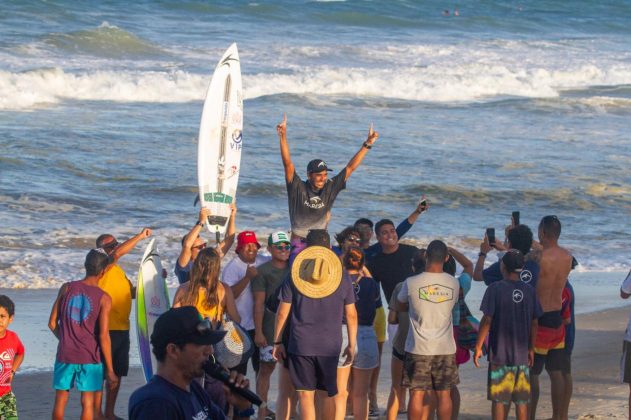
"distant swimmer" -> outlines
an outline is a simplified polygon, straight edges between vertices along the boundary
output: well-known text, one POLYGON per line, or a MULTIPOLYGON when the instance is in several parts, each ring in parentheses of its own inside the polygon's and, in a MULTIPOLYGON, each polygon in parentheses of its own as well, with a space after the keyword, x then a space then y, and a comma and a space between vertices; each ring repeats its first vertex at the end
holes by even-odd
POLYGON ((455 17, 456 16, 459 16, 459 12, 457 8, 455 8, 453 13, 455 17))
POLYGON ((445 9, 442 14, 445 16, 449 16, 450 14, 450 13, 449 9, 445 9))

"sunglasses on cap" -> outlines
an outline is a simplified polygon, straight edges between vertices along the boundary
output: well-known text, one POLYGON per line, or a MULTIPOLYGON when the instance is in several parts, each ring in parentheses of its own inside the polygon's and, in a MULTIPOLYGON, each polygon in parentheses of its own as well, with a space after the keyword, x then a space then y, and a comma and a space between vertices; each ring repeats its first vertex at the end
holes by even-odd
POLYGON ((207 245, 207 243, 205 242, 201 244, 196 246, 193 246, 191 249, 201 250, 205 248, 207 245))
POLYGON ((286 251, 291 250, 292 246, 291 245, 287 243, 288 244, 284 244, 274 245, 274 249, 275 248, 280 251, 286 251))

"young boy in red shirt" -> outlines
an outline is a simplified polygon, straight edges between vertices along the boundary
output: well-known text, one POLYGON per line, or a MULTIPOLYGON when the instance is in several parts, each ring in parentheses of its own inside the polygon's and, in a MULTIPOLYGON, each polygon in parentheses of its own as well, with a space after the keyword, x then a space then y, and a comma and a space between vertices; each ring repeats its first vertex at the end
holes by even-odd
POLYGON ((10 298, 5 295, 0 295, 0 418, 8 420, 18 420, 16 400, 11 388, 11 384, 15 373, 21 364, 24 358, 24 347, 16 333, 7 329, 13 320, 14 314, 14 304, 10 298))

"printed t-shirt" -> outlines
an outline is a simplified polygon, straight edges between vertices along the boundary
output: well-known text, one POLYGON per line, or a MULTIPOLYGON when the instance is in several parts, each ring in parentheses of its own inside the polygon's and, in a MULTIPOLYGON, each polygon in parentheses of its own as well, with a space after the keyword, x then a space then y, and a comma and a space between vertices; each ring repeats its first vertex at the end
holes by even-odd
POLYGON ((13 362, 16 355, 24 354, 24 346, 15 332, 6 329, 5 337, 0 338, 0 398, 11 391, 11 384, 10 380, 13 367, 13 362))
MULTIPOLYGON (((375 256, 382 252, 382 247, 380 243, 377 242, 363 249, 365 257, 365 261, 368 262, 375 256)), ((408 219, 406 217, 396 228, 397 236, 399 240, 409 231, 413 224, 409 223, 408 219)))
POLYGON ((109 330, 126 331, 130 330, 130 315, 132 303, 132 286, 125 273, 119 265, 113 264, 98 281, 98 286, 109 295, 112 301, 109 319, 109 330))
POLYGON ((409 313, 406 311, 397 311, 396 306, 397 297, 404 283, 404 282, 398 284, 395 287, 393 294, 389 302, 389 310, 398 312, 398 322, 397 329, 392 342, 393 343, 393 347, 399 354, 403 355, 405 352, 405 345, 410 327, 410 322, 409 313))
POLYGON ((459 293, 459 285, 457 280, 452 276, 446 273, 431 273, 425 272, 407 279, 401 288, 397 298, 401 302, 409 304, 409 310, 410 326, 404 351, 417 355, 447 355, 456 353, 456 346, 453 333, 452 314, 453 306, 457 304, 459 293))
POLYGON ((176 260, 176 262, 174 272, 178 279, 180 285, 189 281, 190 270, 192 269, 193 261, 188 261, 190 262, 185 265, 185 267, 181 267, 178 260, 176 260))
POLYGON ((339 287, 330 295, 323 298, 312 298, 302 295, 295 287, 291 279, 287 279, 280 288, 280 301, 287 303, 291 303, 290 326, 288 349, 289 353, 302 356, 339 356, 342 343, 342 330, 344 310, 345 305, 355 304, 355 294, 351 282, 341 280, 339 287))
MULTIPOLYGON (((463 297, 467 295, 471 288, 472 278, 467 272, 462 272, 458 278, 460 289, 463 293, 463 297)), ((453 326, 460 326, 460 315, 461 317, 460 309, 460 305, 456 304, 452 311, 452 318, 453 326)))
MULTIPOLYGON (((235 295, 235 301, 238 312, 241 318, 241 326, 247 330, 254 330, 255 328, 253 317, 253 308, 254 304, 252 292, 250 283, 248 284, 237 298, 235 295)), ((229 286, 233 286, 244 278, 249 264, 242 261, 238 254, 227 264, 222 273, 222 281, 229 286)), ((253 265, 257 267, 271 259, 269 256, 257 255, 253 265)))
POLYGON ((516 366, 528 364, 528 350, 532 320, 540 317, 543 312, 534 288, 520 281, 501 280, 490 285, 485 292, 480 308, 484 315, 492 317, 489 338, 489 354, 488 358, 491 363, 501 365, 516 366))
POLYGON ((67 284, 66 293, 61 297, 58 310, 59 330, 59 340, 56 360, 61 363, 84 364, 97 364, 101 362, 100 351, 100 346, 97 339, 98 320, 101 308, 101 299, 105 292, 98 287, 86 285, 81 281, 74 281, 67 284))
POLYGON ((128 414, 130 420, 154 420, 158 419, 181 420, 223 420, 228 419, 221 409, 211 401, 205 390, 195 381, 190 382, 190 393, 155 374, 147 384, 139 388, 130 396, 128 414))
MULTIPOLYGON (((355 303, 358 316, 358 325, 369 326, 373 325, 376 314, 376 309, 382 307, 379 285, 377 284, 375 280, 369 277, 362 277, 356 282, 352 281, 360 275, 349 275, 345 271, 343 281, 347 281, 352 283, 355 294, 356 301, 355 303)), ((343 323, 346 323, 345 318, 343 323)))
MULTIPOLYGON (((289 267, 281 268, 274 267, 270 260, 257 268, 258 275, 251 282, 252 292, 265 292, 265 303, 269 297, 278 292, 280 286, 289 272, 289 267)), ((262 327, 264 336, 269 344, 273 343, 274 339, 275 318, 275 314, 267 309, 264 303, 264 308, 263 323, 262 327)))
POLYGON ((394 253, 386 254, 382 252, 376 255, 368 264, 368 268, 374 279, 381 284, 385 296, 388 301, 390 300, 395 286, 414 274, 412 268, 413 259, 416 253, 419 249, 413 246, 400 243, 398 248, 394 253))
POLYGON ((327 215, 331 209, 336 198, 340 191, 346 188, 346 167, 339 174, 327 180, 322 189, 316 192, 307 181, 302 181, 295 171, 291 182, 287 183, 289 214, 292 233, 304 238, 310 229, 326 229, 328 224, 327 215))
POLYGON ((208 318, 215 323, 221 321, 224 311, 224 305, 225 293, 224 286, 220 283, 217 288, 218 302, 216 306, 210 308, 206 306, 206 289, 202 288, 199 289, 196 301, 194 306, 195 306, 202 318, 208 318))
MULTIPOLYGON (((535 261, 526 259, 524 267, 520 273, 520 280, 536 289, 540 270, 539 264, 535 261)), ((495 282, 500 281, 504 278, 500 270, 500 261, 494 263, 483 271, 483 278, 484 282, 487 286, 495 282)))

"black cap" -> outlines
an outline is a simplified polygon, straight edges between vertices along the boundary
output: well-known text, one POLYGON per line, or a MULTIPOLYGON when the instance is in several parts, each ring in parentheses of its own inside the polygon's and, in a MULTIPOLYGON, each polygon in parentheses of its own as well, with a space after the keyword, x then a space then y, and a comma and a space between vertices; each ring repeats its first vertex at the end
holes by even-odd
POLYGON ((203 345, 212 345, 222 340, 227 331, 219 331, 215 330, 209 325, 204 325, 204 321, 195 307, 191 306, 183 306, 185 307, 172 308, 163 314, 156 320, 151 338, 151 344, 155 347, 163 348, 170 343, 182 344, 191 343, 203 345))
POLYGON ((331 247, 330 242, 330 236, 328 232, 324 229, 312 229, 308 231, 306 239, 306 244, 309 248, 309 246, 320 246, 324 247, 329 248, 331 247))
POLYGON ((502 258, 502 262, 509 273, 517 273, 521 272, 524 266, 524 257, 522 253, 518 250, 514 249, 511 249, 506 252, 502 258))
POLYGON ((319 159, 314 159, 308 163, 307 170, 308 173, 319 173, 325 171, 329 171, 331 170, 323 160, 319 159))

